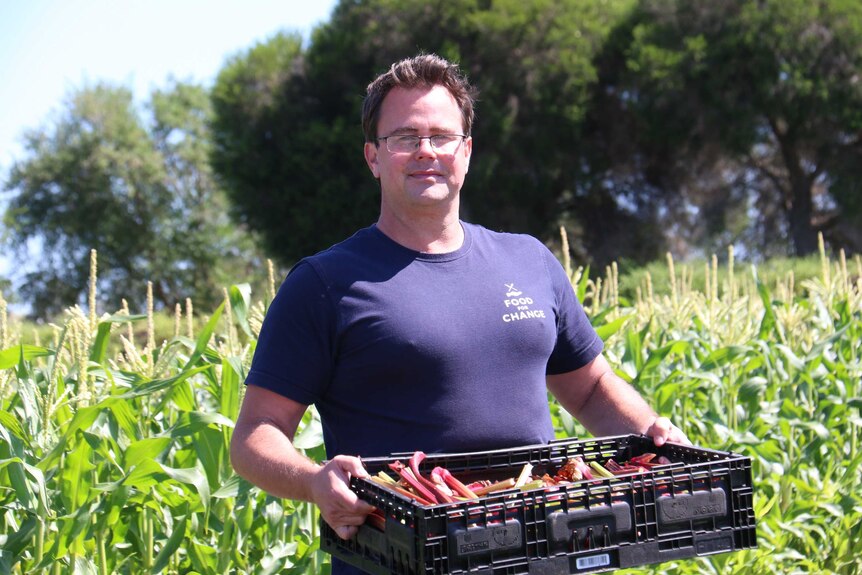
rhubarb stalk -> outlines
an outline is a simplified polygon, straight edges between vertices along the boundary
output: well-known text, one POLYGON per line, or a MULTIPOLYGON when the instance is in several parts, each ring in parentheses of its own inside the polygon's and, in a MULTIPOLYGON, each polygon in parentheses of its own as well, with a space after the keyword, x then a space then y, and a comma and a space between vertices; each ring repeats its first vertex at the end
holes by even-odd
POLYGON ((533 467, 531 463, 526 463, 523 467, 518 478, 515 483, 515 487, 521 487, 527 483, 530 479, 533 467))
POLYGON ((449 487, 460 495, 467 498, 472 499, 478 498, 478 495, 472 490, 452 475, 447 469, 440 467, 436 467, 432 472, 432 477, 436 473, 441 477, 449 487))
POLYGON ((441 503, 450 503, 454 501, 454 499, 444 491, 439 488, 434 482, 422 476, 419 470, 419 466, 426 457, 425 453, 421 451, 415 451, 409 461, 410 470, 421 483, 435 495, 437 501, 441 503))
POLYGON ((440 467, 435 467, 431 472, 431 481, 434 483, 436 490, 441 491, 451 498, 455 495, 451 488, 446 483, 441 472, 444 469, 440 467))
POLYGON ((388 465, 394 471, 412 488, 423 498, 433 503, 438 503, 437 496, 424 485, 414 476, 410 469, 405 467, 400 461, 397 461, 388 465))

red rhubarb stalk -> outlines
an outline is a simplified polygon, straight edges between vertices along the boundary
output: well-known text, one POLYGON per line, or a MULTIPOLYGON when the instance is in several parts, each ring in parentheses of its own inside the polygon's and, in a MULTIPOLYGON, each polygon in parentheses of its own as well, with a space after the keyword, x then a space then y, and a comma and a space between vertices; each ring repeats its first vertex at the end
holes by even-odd
POLYGON ((438 501, 437 497, 414 476, 410 469, 405 467, 400 461, 397 461, 388 465, 394 471, 412 488, 425 499, 433 503, 437 503, 438 501))
POLYGON ((436 469, 432 470, 431 477, 432 484, 434 485, 434 491, 438 498, 446 502, 455 502, 455 495, 452 490, 445 482, 443 478, 439 474, 435 474, 436 469))
POLYGON ((402 487, 400 483, 388 483, 376 476, 372 476, 370 479, 375 483, 382 486, 403 496, 409 500, 414 500, 421 505, 432 505, 435 503, 426 499, 402 487))
POLYGON ((515 478, 508 478, 510 479, 503 480, 475 490, 475 493, 480 497, 495 492, 513 488, 515 485, 515 478))
POLYGON ((447 469, 440 467, 436 467, 432 472, 432 476, 436 473, 440 476, 450 488, 460 495, 472 499, 478 498, 478 495, 472 490, 452 475, 447 469))
POLYGON ((434 493, 438 502, 443 503, 449 503, 454 501, 452 497, 439 488, 434 482, 422 475, 419 470, 419 466, 426 457, 425 453, 421 451, 415 451, 409 461, 410 470, 412 471, 414 475, 427 489, 434 493))
POLYGON ((647 463, 651 461, 656 457, 655 453, 648 452, 640 455, 631 457, 629 462, 633 464, 638 464, 647 463))
POLYGON ((576 457, 571 460, 575 466, 580 472, 583 479, 588 480, 593 479, 593 475, 590 467, 585 463, 581 457, 576 457))
POLYGON ((385 528, 386 520, 384 515, 378 510, 376 509, 366 517, 366 523, 372 526, 381 531, 385 532, 385 528))

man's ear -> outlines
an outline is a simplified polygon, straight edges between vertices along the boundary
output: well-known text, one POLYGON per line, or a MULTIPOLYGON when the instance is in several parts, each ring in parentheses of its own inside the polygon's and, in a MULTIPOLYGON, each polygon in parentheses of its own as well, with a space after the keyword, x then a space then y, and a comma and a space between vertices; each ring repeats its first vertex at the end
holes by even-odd
POLYGON ((379 179, 380 173, 378 162, 378 156, 379 148, 375 143, 369 142, 364 143, 364 156, 367 164, 373 175, 377 179, 379 179))

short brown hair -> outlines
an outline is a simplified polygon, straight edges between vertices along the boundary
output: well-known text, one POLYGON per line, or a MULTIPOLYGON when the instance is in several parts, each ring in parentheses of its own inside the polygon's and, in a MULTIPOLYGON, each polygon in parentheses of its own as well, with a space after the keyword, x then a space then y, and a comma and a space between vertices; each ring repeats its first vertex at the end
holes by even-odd
POLYGON ((439 56, 432 54, 424 54, 405 59, 393 64, 388 71, 380 75, 368 85, 362 109, 362 125, 366 142, 377 142, 377 128, 382 102, 391 89, 397 87, 408 89, 441 85, 449 90, 461 110, 464 134, 470 136, 474 117, 473 108, 476 92, 456 65, 439 56))

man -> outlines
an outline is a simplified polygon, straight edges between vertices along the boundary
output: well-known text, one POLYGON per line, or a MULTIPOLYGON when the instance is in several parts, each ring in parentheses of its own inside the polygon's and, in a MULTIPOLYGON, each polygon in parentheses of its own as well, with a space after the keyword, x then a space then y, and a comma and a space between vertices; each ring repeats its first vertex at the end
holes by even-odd
MULTIPOLYGON (((559 262, 540 242, 528 236, 496 233, 459 220, 459 200, 472 152, 473 95, 469 84, 454 65, 434 55, 423 55, 396 63, 369 86, 363 109, 364 159, 381 187, 381 211, 376 224, 293 267, 266 316, 247 382, 247 391, 233 436, 231 455, 236 472, 275 496, 314 502, 327 522, 341 538, 351 538, 372 508, 348 489, 350 475, 366 476, 359 457, 409 451, 458 452, 542 443, 554 438, 547 402, 547 390, 593 434, 647 433, 658 443, 687 440, 666 418, 658 417, 634 389, 617 377, 601 354, 602 343, 590 325, 559 262), (305 411, 312 402, 320 412, 329 462, 322 466, 300 455, 290 443, 305 411)), ((334 562, 333 574, 349 572, 345 565, 334 562)))

